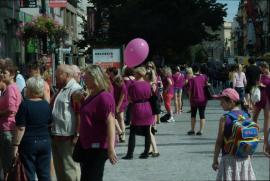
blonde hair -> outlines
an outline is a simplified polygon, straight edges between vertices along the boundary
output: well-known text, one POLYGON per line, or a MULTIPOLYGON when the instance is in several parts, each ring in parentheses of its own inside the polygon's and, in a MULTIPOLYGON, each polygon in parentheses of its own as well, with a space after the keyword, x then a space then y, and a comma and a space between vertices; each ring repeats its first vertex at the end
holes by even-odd
POLYGON ((189 68, 186 68, 186 73, 190 75, 193 75, 193 71, 191 67, 187 67, 189 68))
POLYGON ((44 80, 40 77, 42 76, 38 76, 36 77, 32 77, 27 80, 26 84, 26 88, 28 92, 32 95, 40 97, 43 97, 44 93, 44 80))
POLYGON ((108 77, 105 73, 101 68, 99 65, 91 65, 87 66, 84 70, 85 74, 87 74, 91 76, 94 80, 94 84, 95 84, 98 90, 99 91, 103 90, 108 91, 110 90, 110 81, 108 77))
POLYGON ((123 80, 122 76, 119 75, 115 77, 114 82, 116 85, 120 87, 123 83, 124 80, 123 80))
POLYGON ((137 67, 134 71, 135 73, 140 75, 141 77, 145 77, 146 73, 146 71, 145 67, 137 67))
POLYGON ((172 76, 172 72, 170 67, 165 67, 164 70, 164 76, 168 77, 166 76, 172 76))

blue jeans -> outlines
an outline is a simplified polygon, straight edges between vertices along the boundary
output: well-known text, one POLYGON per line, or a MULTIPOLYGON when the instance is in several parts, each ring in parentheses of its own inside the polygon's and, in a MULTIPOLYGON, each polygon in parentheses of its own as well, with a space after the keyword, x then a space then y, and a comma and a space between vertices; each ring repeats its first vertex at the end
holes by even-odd
POLYGON ((30 181, 36 180, 35 175, 36 174, 37 174, 38 180, 45 181, 49 181, 51 180, 50 175, 50 171, 51 151, 51 142, 50 138, 25 138, 27 139, 23 139, 20 145, 19 151, 22 162, 23 163, 25 168, 26 174, 29 180, 30 181))
POLYGON ((245 91, 244 87, 235 87, 235 89, 238 93, 240 98, 240 101, 244 101, 245 91))

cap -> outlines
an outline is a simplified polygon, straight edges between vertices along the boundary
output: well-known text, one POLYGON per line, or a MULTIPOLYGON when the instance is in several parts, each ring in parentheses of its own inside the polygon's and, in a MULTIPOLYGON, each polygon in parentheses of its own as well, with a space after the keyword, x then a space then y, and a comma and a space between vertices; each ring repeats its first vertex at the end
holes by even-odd
POLYGON ((238 92, 236 90, 231 88, 226 88, 228 89, 224 89, 221 94, 217 95, 214 95, 213 98, 218 99, 222 98, 223 97, 227 97, 234 101, 239 101, 240 99, 238 92))

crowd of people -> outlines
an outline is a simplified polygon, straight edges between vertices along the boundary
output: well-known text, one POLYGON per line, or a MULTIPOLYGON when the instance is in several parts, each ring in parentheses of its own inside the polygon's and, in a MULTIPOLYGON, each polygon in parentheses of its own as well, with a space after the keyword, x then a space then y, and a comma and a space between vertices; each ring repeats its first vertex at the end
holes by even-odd
MULTIPOLYGON (((17 70, 11 59, 0 59, 0 152, 1 166, 5 179, 15 157, 20 157, 24 166, 29 180, 51 180, 51 176, 55 173, 57 180, 68 180, 72 181, 79 180, 102 180, 105 163, 108 159, 112 164, 116 164, 117 160, 115 149, 117 142, 124 143, 127 139, 126 130, 130 128, 127 152, 123 159, 132 160, 136 142, 136 135, 145 136, 145 147, 139 158, 160 157, 155 137, 157 126, 160 122, 175 122, 174 116, 183 113, 183 93, 187 96, 190 104, 191 122, 191 128, 186 135, 203 135, 206 122, 205 110, 207 106, 208 99, 205 88, 212 83, 205 65, 194 64, 190 67, 180 65, 178 66, 158 68, 151 61, 134 68, 126 67, 122 70, 112 67, 105 70, 97 65, 89 65, 82 69, 74 65, 59 65, 56 70, 56 91, 44 80, 38 64, 32 64, 28 66, 28 78, 25 83, 23 76, 17 70), (164 116, 153 111, 153 106, 150 100, 152 96, 157 96, 160 108, 164 104, 166 111, 164 116), (200 129, 195 132, 196 116, 199 111, 200 123, 200 129)), ((221 100, 221 106, 224 110, 249 117, 257 123, 260 110, 264 109, 264 153, 269 157, 270 149, 268 142, 268 130, 270 126, 270 79, 269 64, 265 62, 256 65, 254 59, 249 59, 250 65, 243 70, 242 65, 235 65, 227 78, 230 82, 224 89, 218 98, 221 100), (256 87, 260 89, 260 99, 256 102, 252 99, 253 91, 256 87)), ((237 159, 224 150, 224 139, 230 137, 233 121, 224 115, 220 119, 218 135, 214 153, 213 170, 219 169, 217 179, 232 177, 232 180, 239 179, 255 179, 250 158, 237 159), (232 170, 238 174, 231 174, 228 166, 236 162, 237 166, 232 170), (220 165, 217 157, 222 150, 222 159, 220 165), (241 175, 243 168, 250 172, 241 175)))

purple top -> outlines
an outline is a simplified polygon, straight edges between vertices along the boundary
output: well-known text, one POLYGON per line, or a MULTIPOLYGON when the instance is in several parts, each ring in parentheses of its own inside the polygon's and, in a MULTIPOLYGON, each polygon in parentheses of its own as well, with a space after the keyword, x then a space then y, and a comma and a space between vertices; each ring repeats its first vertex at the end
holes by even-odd
POLYGON ((108 121, 108 117, 110 113, 114 114, 115 110, 115 104, 113 96, 108 92, 103 91, 98 94, 94 96, 90 97, 87 98, 82 104, 80 111, 81 124, 80 127, 80 142, 82 146, 84 149, 95 148, 105 148, 105 150, 108 146, 107 137, 107 127, 106 122, 108 121))
POLYGON ((189 79, 188 85, 190 93, 190 98, 191 106, 206 106, 207 102, 207 98, 205 94, 205 88, 207 81, 207 76, 202 74, 200 74, 193 77, 194 78, 189 79))
POLYGON ((270 103, 269 89, 270 91, 270 76, 262 74, 261 73, 260 82, 261 83, 265 85, 267 86, 265 87, 260 87, 261 93, 261 100, 255 104, 256 106, 257 107, 262 109, 266 107, 267 103, 268 100, 270 103))
POLYGON ((184 86, 185 82, 185 78, 184 74, 180 73, 181 72, 176 72, 172 77, 174 84, 174 88, 178 88, 182 89, 184 86))
POLYGON ((145 81, 134 81, 134 82, 130 87, 128 93, 129 96, 132 102, 131 110, 130 115, 131 113, 131 125, 139 126, 150 125, 154 124, 154 117, 152 114, 152 110, 150 104, 151 103, 147 100, 150 98, 151 94, 151 84, 145 81))
POLYGON ((13 114, 11 114, 8 116, 0 117, 0 130, 5 131, 10 131, 15 129, 15 116, 18 110, 22 99, 21 94, 18 87, 17 87, 16 83, 11 83, 13 84, 8 85, 2 96, 0 96, 0 110, 8 109, 8 110, 13 112, 13 114))
POLYGON ((124 80, 126 87, 127 91, 129 88, 129 86, 136 80, 133 80, 128 77, 127 76, 128 80, 125 80, 124 78, 124 80))
POLYGON ((115 84, 113 84, 114 90, 114 97, 116 105, 116 107, 120 99, 121 94, 124 94, 124 100, 123 100, 119 110, 120 112, 124 112, 128 104, 128 94, 127 89, 125 84, 123 83, 120 87, 115 84))
POLYGON ((165 77, 162 81, 163 85, 163 90, 167 90, 168 91, 163 93, 165 93, 173 95, 174 93, 174 82, 171 76, 167 76, 169 77, 165 77), (171 85, 169 85, 169 80, 171 80, 173 84, 171 85))

